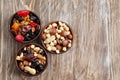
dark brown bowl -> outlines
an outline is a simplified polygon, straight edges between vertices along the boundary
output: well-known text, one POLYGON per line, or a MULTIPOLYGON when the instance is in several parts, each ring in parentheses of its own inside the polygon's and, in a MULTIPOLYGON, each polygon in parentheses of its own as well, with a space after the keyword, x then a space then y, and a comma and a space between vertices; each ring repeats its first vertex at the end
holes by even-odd
POLYGON ((61 21, 53 21, 51 22, 44 26, 45 27, 41 30, 40 37, 41 42, 44 47, 49 53, 56 54, 61 54, 66 52, 72 47, 73 43, 73 39, 74 38, 72 30, 69 25, 65 22, 61 21), (66 51, 62 51, 59 53, 55 53, 57 52, 47 50, 47 49, 42 38, 42 36, 44 29, 46 29, 50 24, 55 23, 59 23, 57 22, 61 22, 66 24, 69 28, 69 30, 72 35, 73 38, 72 39, 71 46, 69 49, 68 47, 66 51))
MULTIPOLYGON (((32 14, 37 18, 38 29, 37 33, 34 38, 28 41, 19 42, 21 43, 28 43, 33 41, 38 38, 39 34, 40 36, 41 25, 39 17, 33 12, 28 10, 25 10, 26 11, 28 11, 32 14)), ((11 34, 11 35, 14 39, 16 42, 15 37, 15 35, 13 33, 11 29, 11 27, 13 23, 14 18, 17 13, 18 12, 20 12, 18 11, 12 15, 9 22, 9 30, 11 34)), ((20 11, 24 11, 24 10, 20 10, 20 11)), ((20 41, 16 41, 18 42, 20 41)))
POLYGON ((26 44, 20 47, 18 50, 16 54, 16 57, 17 57, 20 51, 25 47, 30 45, 34 45, 41 48, 41 50, 42 48, 45 53, 46 61, 46 63, 43 71, 39 72, 38 71, 35 75, 29 74, 31 73, 27 73, 23 71, 22 71, 18 65, 19 65, 17 60, 16 59, 15 57, 15 60, 16 66, 19 71, 24 75, 29 76, 36 76, 42 73, 43 72, 44 72, 48 65, 48 60, 47 53, 43 47, 38 44, 34 43, 30 43, 26 44))

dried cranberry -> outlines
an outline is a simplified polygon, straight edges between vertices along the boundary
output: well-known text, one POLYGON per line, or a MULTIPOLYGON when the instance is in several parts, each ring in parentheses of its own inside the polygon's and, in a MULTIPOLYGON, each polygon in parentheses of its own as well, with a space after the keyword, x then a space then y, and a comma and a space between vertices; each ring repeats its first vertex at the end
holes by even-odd
POLYGON ((25 17, 28 15, 29 15, 29 11, 25 10, 21 10, 23 11, 19 11, 17 14, 18 16, 25 17))
POLYGON ((21 35, 17 35, 15 38, 16 41, 23 42, 24 41, 24 37, 21 35))
POLYGON ((33 27, 37 27, 38 25, 38 24, 34 22, 30 22, 30 25, 33 27))

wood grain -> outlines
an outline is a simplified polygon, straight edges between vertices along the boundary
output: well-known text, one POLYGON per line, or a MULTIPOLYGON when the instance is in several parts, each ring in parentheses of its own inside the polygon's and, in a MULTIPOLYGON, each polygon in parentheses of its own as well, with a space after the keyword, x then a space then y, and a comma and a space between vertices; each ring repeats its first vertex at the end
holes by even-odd
MULTIPOLYGON (((120 80, 120 53, 120 45, 119 43, 120 39, 119 35, 120 35, 119 27, 120 23, 120 1, 118 0, 64 0, 0 0, 0 80, 120 80), (74 43, 72 48, 67 52, 63 54, 59 55, 52 54, 48 54, 48 66, 46 70, 40 75, 35 77, 28 77, 23 75, 16 69, 15 62, 15 55, 18 48, 23 45, 23 44, 15 42, 10 35, 10 32, 8 31, 10 16, 19 10, 23 10, 24 9, 28 9, 35 12, 40 18, 41 20, 41 24, 42 28, 49 22, 58 20, 66 22, 71 26, 74 36, 74 43)), ((41 44, 39 38, 34 42, 41 44)))

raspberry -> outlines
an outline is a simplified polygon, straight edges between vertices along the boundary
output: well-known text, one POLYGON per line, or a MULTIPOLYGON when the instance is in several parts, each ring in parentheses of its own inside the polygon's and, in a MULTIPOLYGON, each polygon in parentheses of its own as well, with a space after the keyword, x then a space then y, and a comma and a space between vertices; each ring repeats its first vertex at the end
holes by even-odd
POLYGON ((24 41, 24 37, 21 35, 17 35, 15 38, 15 40, 19 42, 23 42, 24 41))
POLYGON ((33 27, 37 27, 38 24, 34 22, 30 22, 30 25, 33 27))
POLYGON ((25 17, 28 15, 29 15, 29 11, 25 10, 21 10, 23 11, 19 11, 17 14, 18 16, 25 17))

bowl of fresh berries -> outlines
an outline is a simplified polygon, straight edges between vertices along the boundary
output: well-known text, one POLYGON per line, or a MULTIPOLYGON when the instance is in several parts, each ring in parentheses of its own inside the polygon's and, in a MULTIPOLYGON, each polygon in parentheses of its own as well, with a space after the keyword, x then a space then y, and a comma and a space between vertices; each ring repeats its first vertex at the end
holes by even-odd
POLYGON ((17 12, 11 17, 9 29, 14 39, 18 42, 20 42, 25 43, 30 42, 36 39, 39 35, 41 28, 40 24, 40 20, 38 16, 34 13, 28 10, 22 10, 17 12))

